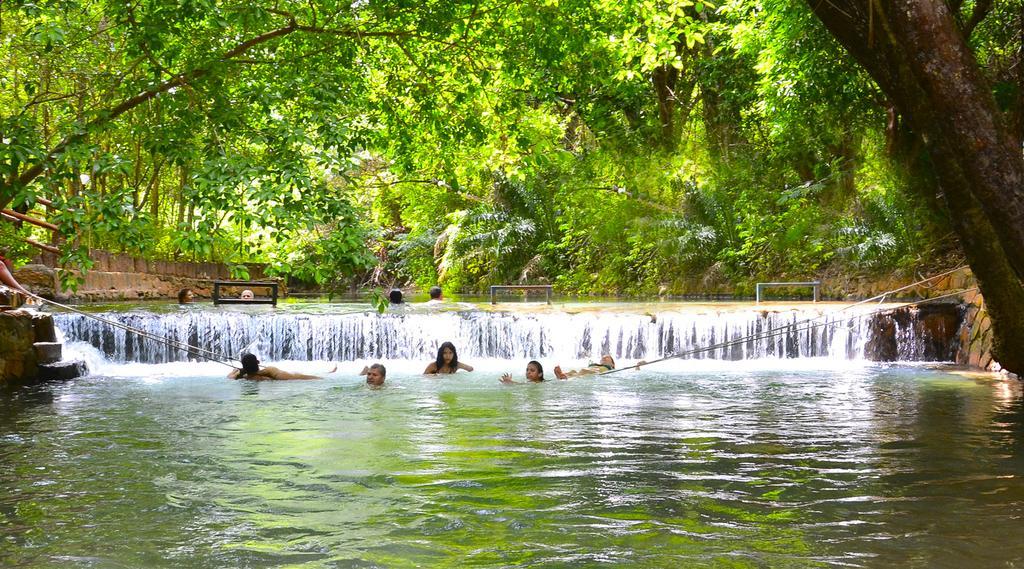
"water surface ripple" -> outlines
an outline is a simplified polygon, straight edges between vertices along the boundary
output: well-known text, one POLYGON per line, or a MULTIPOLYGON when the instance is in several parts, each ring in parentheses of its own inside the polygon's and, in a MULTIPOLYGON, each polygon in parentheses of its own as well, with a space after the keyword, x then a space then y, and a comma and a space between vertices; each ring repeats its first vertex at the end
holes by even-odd
POLYGON ((1019 567, 1024 561, 1024 458, 1021 395, 1018 385, 991 377, 969 378, 922 366, 848 366, 841 369, 687 369, 680 367, 537 385, 499 386, 496 365, 441 380, 395 372, 384 390, 369 390, 353 375, 338 372, 320 381, 271 383, 233 382, 208 374, 142 373, 88 377, 65 384, 10 390, 0 394, 0 565, 7 567, 537 567, 566 566, 713 567, 1019 567))

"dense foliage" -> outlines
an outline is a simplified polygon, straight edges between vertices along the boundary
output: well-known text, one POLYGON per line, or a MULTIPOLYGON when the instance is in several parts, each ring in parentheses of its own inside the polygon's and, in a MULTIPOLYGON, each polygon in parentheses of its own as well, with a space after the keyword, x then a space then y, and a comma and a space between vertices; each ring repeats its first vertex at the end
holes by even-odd
MULTIPOLYGON (((65 263, 86 267, 89 246, 163 257, 223 260, 243 271, 245 262, 268 262, 273 272, 323 284, 441 283, 451 290, 473 290, 508 282, 550 282, 566 292, 609 293, 701 292, 771 278, 808 278, 834 271, 888 271, 940 262, 952 249, 945 213, 933 201, 915 191, 892 152, 884 98, 803 5, 785 0, 737 0, 721 3, 686 0, 530 0, 523 2, 337 2, 330 0, 75 0, 0 3, 0 179, 0 203, 43 216, 39 197, 54 201, 46 216, 59 226, 65 263)), ((985 49, 995 53, 1020 39, 992 27, 985 49)), ((51 235, 25 226, 21 235, 49 242, 51 235)))

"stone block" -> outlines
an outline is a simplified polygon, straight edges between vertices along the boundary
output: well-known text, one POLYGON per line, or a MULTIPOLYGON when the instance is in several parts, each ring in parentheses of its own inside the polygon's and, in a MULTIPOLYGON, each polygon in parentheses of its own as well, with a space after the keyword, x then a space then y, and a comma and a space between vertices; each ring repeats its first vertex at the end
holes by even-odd
POLYGON ((91 270, 100 271, 109 271, 109 254, 103 251, 93 250, 89 252, 89 257, 94 261, 91 270))
POLYGON ((32 315, 32 324, 34 335, 34 342, 55 342, 57 341, 55 328, 51 314, 41 314, 37 313, 32 315))
POLYGON ((974 305, 980 295, 979 291, 967 291, 962 295, 964 303, 974 305))
POLYGON ((40 365, 39 368, 39 379, 45 381, 65 381, 86 375, 88 372, 88 368, 84 361, 80 360, 69 361, 40 365))
POLYGON ((987 312, 980 317, 975 326, 979 329, 979 337, 987 338, 990 334, 991 326, 991 319, 987 316, 987 312))
POLYGON ((14 271, 14 276, 22 286, 38 295, 51 298, 55 296, 57 290, 56 285, 58 281, 55 270, 44 265, 36 264, 30 264, 14 271))
POLYGON ((980 367, 981 353, 975 350, 973 346, 969 353, 968 364, 971 367, 976 368, 980 367))
POLYGON ((34 346, 36 353, 37 359, 40 364, 52 364, 61 361, 62 357, 62 344, 58 342, 35 342, 34 346))
POLYGON ((32 314, 24 310, 0 311, 0 384, 34 379, 38 369, 38 362, 35 350, 33 345, 35 336, 32 324, 32 314))

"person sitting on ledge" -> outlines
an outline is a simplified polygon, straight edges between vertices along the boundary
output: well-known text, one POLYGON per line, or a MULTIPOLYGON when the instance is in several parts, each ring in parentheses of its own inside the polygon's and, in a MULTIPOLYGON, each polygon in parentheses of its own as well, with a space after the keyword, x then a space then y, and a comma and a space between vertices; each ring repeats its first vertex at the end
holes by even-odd
POLYGON ((360 374, 366 376, 366 384, 372 388, 382 387, 386 378, 386 367, 379 363, 375 363, 364 367, 360 374))
POLYGON ((179 304, 188 304, 194 302, 195 298, 194 293, 191 289, 187 288, 183 288, 178 292, 177 296, 179 304))
POLYGON ((252 300, 254 299, 254 295, 253 291, 249 289, 244 289, 240 295, 240 299, 245 300, 252 300))
MULTIPOLYGON (((254 354, 246 353, 241 358, 242 369, 236 369, 229 373, 227 377, 231 379, 268 380, 318 379, 322 379, 318 376, 289 372, 272 366, 260 367, 258 358, 254 354)), ((336 367, 328 372, 329 373, 338 369, 336 367)))
POLYGON ((591 363, 587 366, 578 370, 571 370, 564 373, 560 366, 555 366, 553 372, 558 379, 566 379, 570 377, 575 377, 579 376, 601 374, 615 369, 615 363, 612 357, 608 354, 603 354, 599 362, 595 363, 591 363))
MULTIPOLYGON (((545 379, 542 365, 537 361, 530 361, 527 365, 526 370, 526 374, 527 383, 537 383, 545 381, 545 379)), ((506 373, 501 376, 500 381, 506 384, 516 384, 521 382, 513 381, 510 374, 506 373)))

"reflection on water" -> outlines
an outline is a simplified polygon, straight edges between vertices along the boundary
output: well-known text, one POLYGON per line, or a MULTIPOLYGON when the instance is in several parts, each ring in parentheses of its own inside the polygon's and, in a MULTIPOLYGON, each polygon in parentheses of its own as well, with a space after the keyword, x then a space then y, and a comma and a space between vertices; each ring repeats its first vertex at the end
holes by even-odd
POLYGON ((1019 385, 987 376, 969 378, 923 367, 857 367, 787 370, 729 366, 698 370, 668 367, 604 378, 514 386, 498 385, 502 364, 483 361, 477 372, 441 379, 424 378, 399 365, 379 392, 366 389, 355 375, 335 374, 321 381, 268 383, 230 382, 214 374, 137 365, 125 373, 0 393, 0 566, 244 567, 583 566, 611 564, 656 567, 915 567, 1014 566, 1024 555, 1019 536, 1024 528, 1024 416, 1019 385))

